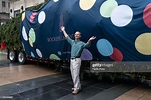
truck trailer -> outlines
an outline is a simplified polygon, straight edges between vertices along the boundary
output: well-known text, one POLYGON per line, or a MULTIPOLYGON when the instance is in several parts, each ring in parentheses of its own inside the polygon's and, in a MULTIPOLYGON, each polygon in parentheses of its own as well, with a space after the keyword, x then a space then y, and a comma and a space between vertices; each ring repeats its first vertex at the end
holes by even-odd
MULTIPOLYGON (((96 36, 96 39, 91 43, 91 47, 83 50, 81 58, 87 69, 90 69, 90 62, 94 61, 105 62, 116 62, 120 63, 127 62, 133 63, 137 62, 143 66, 150 66, 151 56, 151 0, 137 0, 133 1, 123 0, 50 0, 37 10, 26 10, 22 15, 20 23, 20 34, 22 47, 23 49, 19 51, 15 49, 8 49, 8 59, 13 63, 17 58, 19 63, 23 64, 26 60, 30 60, 38 62, 53 63, 61 65, 69 63, 70 59, 70 51, 71 47, 69 43, 68 43, 60 30, 60 26, 65 26, 67 32, 72 39, 74 39, 74 33, 77 31, 81 32, 81 40, 85 42, 92 36, 96 36)), ((150 72, 146 75, 150 77, 150 72)))

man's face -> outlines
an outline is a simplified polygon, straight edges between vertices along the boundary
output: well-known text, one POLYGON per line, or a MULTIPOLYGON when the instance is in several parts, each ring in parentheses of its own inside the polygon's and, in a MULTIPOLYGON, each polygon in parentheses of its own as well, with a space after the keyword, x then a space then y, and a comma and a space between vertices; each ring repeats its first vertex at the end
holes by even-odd
POLYGON ((81 37, 81 33, 80 32, 76 32, 75 35, 75 39, 80 39, 81 37))

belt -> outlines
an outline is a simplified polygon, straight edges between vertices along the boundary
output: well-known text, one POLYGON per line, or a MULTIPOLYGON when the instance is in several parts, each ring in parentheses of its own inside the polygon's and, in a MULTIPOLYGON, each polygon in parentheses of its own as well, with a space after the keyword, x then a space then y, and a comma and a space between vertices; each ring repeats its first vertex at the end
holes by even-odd
POLYGON ((77 57, 71 57, 72 61, 73 60, 77 58, 81 58, 79 56, 77 57))

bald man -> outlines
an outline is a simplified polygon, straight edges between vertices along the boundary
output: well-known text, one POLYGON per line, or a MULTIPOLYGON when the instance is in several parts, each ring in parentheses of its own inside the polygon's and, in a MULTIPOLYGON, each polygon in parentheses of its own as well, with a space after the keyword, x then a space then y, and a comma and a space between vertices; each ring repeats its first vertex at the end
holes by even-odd
POLYGON ((80 92, 81 88, 80 80, 79 75, 81 63, 81 61, 80 57, 82 52, 84 48, 86 48, 90 47, 90 42, 96 38, 97 37, 92 36, 87 42, 88 43, 85 43, 81 41, 80 42, 81 34, 81 33, 77 31, 75 34, 75 40, 72 40, 68 35, 65 30, 65 28, 63 25, 61 28, 62 33, 63 32, 66 39, 71 45, 71 53, 70 68, 71 74, 74 86, 72 89, 72 94, 76 94, 80 92))

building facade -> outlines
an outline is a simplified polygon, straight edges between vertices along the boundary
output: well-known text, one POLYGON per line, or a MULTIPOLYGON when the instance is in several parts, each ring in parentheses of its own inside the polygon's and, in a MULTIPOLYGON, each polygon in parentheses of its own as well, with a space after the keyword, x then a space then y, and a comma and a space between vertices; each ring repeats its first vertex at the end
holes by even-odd
POLYGON ((10 4, 10 17, 16 17, 16 16, 27 8, 32 7, 30 6, 35 6, 44 2, 46 0, 9 0, 11 1, 10 4))
POLYGON ((9 15, 10 11, 9 13, 10 5, 10 0, 0 0, 0 25, 6 22, 10 17, 9 18, 10 14, 9 15))

